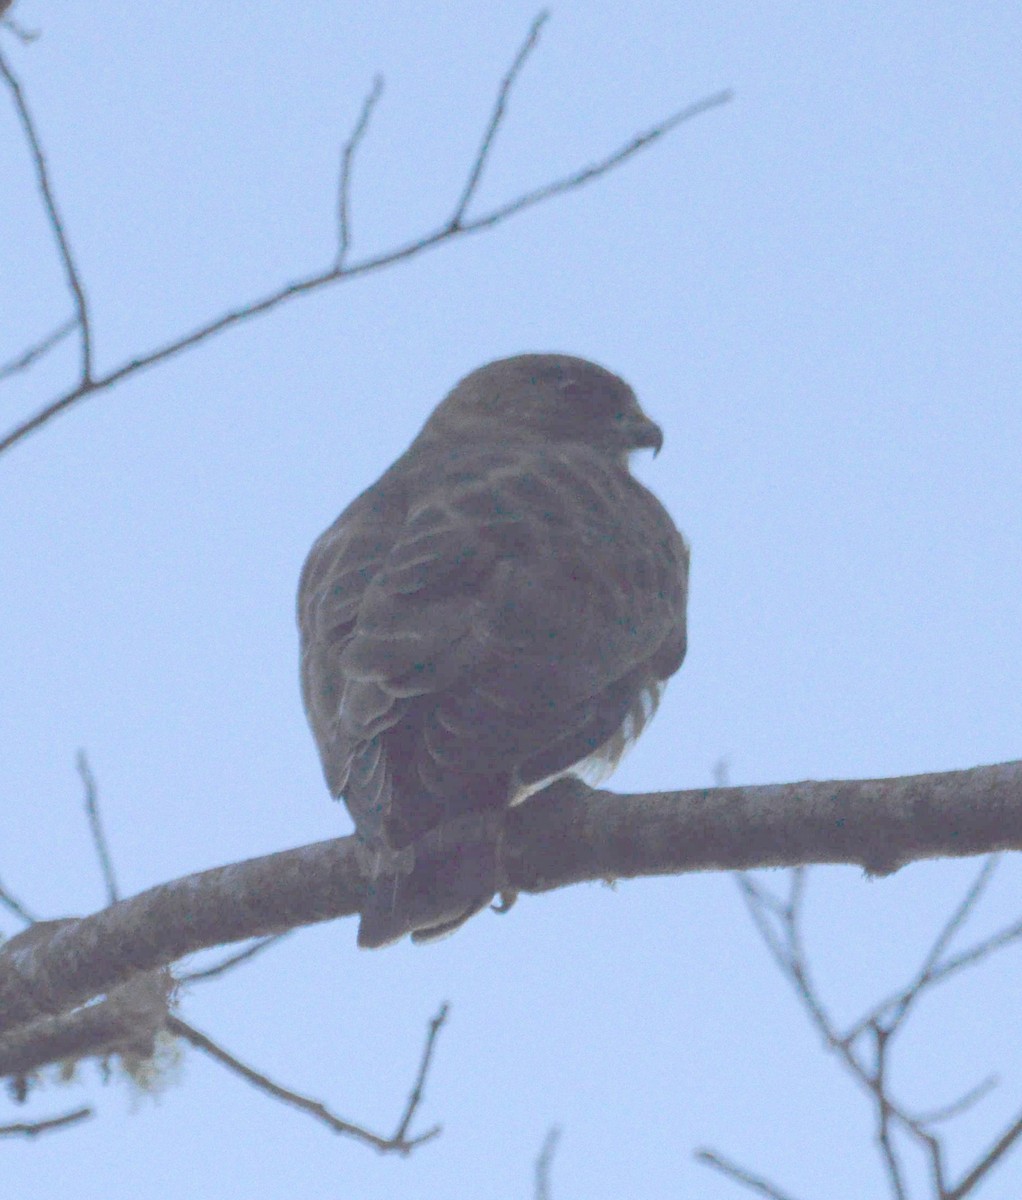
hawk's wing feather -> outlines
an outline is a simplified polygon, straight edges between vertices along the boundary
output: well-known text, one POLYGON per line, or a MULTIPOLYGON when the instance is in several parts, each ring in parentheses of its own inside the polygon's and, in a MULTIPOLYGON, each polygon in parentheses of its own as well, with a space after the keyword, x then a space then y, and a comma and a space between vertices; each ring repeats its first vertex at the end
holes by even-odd
POLYGON ((405 492, 418 500, 412 509, 390 496, 387 476, 349 509, 313 550, 304 575, 299 608, 306 650, 303 666, 306 700, 334 795, 343 794, 361 830, 373 838, 396 804, 414 808, 422 792, 439 796, 514 761, 526 783, 563 771, 615 737, 630 713, 637 728, 636 697, 676 667, 665 662, 662 675, 654 656, 678 659, 684 619, 685 546, 658 502, 629 476, 587 453, 544 455, 532 447, 479 452, 457 463, 457 479, 442 461, 420 461, 405 492), (381 738, 406 718, 418 735, 382 754, 381 738))

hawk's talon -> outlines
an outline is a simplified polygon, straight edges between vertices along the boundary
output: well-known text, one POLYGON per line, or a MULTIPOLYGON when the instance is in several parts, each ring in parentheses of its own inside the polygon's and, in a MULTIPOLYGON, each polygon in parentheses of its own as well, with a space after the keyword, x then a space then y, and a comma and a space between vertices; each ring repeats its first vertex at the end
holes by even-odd
POLYGON ((502 890, 500 893, 500 898, 499 902, 491 903, 490 907, 491 911, 501 914, 506 914, 514 906, 517 901, 519 892, 511 890, 502 890))

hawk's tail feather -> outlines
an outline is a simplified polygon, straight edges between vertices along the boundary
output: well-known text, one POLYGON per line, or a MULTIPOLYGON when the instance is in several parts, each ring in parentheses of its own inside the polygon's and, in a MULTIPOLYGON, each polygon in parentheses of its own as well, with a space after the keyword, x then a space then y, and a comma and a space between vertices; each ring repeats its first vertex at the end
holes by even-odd
POLYGON ((368 877, 358 936, 359 947, 380 949, 410 933, 416 942, 433 941, 451 932, 489 904, 498 888, 498 863, 504 813, 474 812, 459 816, 428 833, 408 848, 414 855, 414 865, 410 871, 382 870, 368 877))

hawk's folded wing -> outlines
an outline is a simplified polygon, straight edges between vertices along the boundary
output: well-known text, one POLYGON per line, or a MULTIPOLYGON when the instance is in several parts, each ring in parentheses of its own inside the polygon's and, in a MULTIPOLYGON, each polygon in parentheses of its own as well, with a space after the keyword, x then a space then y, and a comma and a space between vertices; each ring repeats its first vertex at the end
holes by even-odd
POLYGON ((352 505, 314 547, 304 570, 299 595, 305 699, 332 793, 344 797, 363 837, 399 846, 467 808, 503 808, 545 780, 601 755, 611 764, 653 710, 662 685, 684 657, 687 548, 657 500, 631 477, 584 450, 550 452, 534 447, 471 448, 452 460, 439 454, 407 456, 352 505))

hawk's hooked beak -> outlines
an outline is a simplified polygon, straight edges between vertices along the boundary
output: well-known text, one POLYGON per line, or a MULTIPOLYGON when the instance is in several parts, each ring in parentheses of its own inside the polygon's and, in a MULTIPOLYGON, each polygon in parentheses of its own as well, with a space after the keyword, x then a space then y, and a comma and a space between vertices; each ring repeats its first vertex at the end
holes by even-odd
POLYGON ((664 436, 661 427, 645 415, 640 413, 630 422, 629 431, 629 446, 634 449, 649 448, 653 450, 655 457, 663 447, 664 436))

